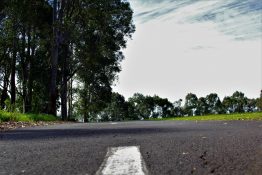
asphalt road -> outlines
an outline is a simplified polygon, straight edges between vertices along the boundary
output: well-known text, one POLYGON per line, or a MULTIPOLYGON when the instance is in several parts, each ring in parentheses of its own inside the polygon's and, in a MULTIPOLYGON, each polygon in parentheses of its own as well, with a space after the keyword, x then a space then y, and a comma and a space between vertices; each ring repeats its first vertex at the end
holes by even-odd
POLYGON ((104 160, 108 150, 110 147, 129 146, 138 146, 148 171, 148 174, 155 175, 176 175, 183 174, 187 175, 194 174, 203 175, 216 174, 241 175, 243 174, 262 175, 262 121, 212 121, 207 122, 165 121, 154 122, 148 121, 139 122, 102 123, 98 124, 67 124, 44 127, 18 129, 4 133, 0 133, 0 175, 9 174, 37 174, 74 175, 72 174, 82 175, 86 174, 91 175, 96 173, 104 160))

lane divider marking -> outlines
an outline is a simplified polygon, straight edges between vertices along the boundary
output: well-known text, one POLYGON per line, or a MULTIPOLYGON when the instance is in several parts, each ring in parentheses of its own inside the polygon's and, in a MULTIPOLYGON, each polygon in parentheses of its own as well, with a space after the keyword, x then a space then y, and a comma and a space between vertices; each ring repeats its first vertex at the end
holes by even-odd
POLYGON ((147 175, 148 173, 147 169, 143 160, 142 156, 140 152, 140 148, 137 146, 129 146, 125 147, 113 147, 109 148, 106 156, 103 163, 102 164, 96 174, 97 175, 147 175))

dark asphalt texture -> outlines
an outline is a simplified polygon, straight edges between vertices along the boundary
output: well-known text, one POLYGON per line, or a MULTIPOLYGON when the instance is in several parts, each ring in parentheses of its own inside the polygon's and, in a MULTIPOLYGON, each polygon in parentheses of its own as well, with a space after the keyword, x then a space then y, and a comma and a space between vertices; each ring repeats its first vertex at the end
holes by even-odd
POLYGON ((66 124, 42 127, 18 129, 0 134, 0 175, 11 174, 34 174, 39 175, 43 174, 50 175, 54 174, 57 175, 92 175, 96 173, 103 161, 109 147, 126 146, 139 146, 144 160, 150 175, 188 175, 192 174, 203 175, 215 174, 220 175, 262 175, 262 121, 207 121, 203 122, 187 121, 140 121, 138 122, 122 122, 115 124, 108 123, 66 124))

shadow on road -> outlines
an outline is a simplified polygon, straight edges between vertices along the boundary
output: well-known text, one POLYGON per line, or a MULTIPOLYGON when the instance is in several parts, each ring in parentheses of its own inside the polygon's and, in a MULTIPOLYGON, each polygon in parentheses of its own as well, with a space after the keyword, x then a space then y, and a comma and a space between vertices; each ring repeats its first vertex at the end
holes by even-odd
MULTIPOLYGON (((157 133, 188 132, 192 132, 196 131, 196 129, 174 128, 164 128, 160 127, 156 128, 144 128, 140 127, 142 128, 98 128, 92 129, 94 128, 61 129, 38 129, 34 128, 30 129, 25 129, 9 131, 4 133, 0 133, 0 141, 9 140, 24 140, 43 139, 62 138, 75 137, 73 138, 80 137, 93 137, 115 135, 124 135, 129 134, 127 135, 152 134, 157 133)), ((201 130, 198 127, 197 131, 201 130)))

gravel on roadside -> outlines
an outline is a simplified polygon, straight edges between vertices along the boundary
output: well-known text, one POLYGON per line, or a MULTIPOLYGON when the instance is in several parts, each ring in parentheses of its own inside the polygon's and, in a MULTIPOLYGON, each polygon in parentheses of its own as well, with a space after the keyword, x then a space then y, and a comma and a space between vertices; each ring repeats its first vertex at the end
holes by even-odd
POLYGON ((57 124, 62 124, 67 123, 69 122, 59 121, 52 121, 48 122, 44 121, 32 122, 17 122, 11 121, 9 122, 1 122, 0 125, 0 132, 3 132, 19 128, 33 127, 42 126, 47 126, 57 124))

